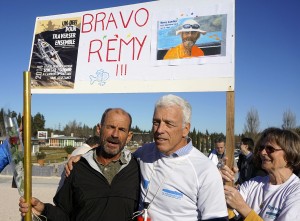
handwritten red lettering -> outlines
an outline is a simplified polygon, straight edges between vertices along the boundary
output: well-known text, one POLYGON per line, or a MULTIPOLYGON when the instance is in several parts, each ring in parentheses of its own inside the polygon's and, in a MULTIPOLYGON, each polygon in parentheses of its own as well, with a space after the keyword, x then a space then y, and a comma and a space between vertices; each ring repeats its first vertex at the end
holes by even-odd
MULTIPOLYGON (((121 77, 124 73, 125 76, 127 73, 127 64, 120 64, 120 73, 121 77)), ((118 76, 119 72, 119 64, 117 64, 116 69, 116 76, 118 76)))
POLYGON ((90 44, 88 56, 88 62, 90 62, 92 58, 92 57, 97 56, 93 59, 99 60, 99 62, 102 62, 102 58, 101 54, 106 56, 105 57, 105 61, 109 62, 122 61, 123 59, 127 59, 128 54, 124 55, 123 54, 124 50, 128 52, 131 51, 131 56, 129 57, 133 60, 138 60, 140 59, 140 55, 141 53, 147 38, 146 34, 142 39, 140 39, 136 37, 132 37, 132 38, 128 40, 120 39, 107 39, 105 43, 103 41, 99 39, 95 39, 90 42, 90 44), (102 48, 103 45, 107 45, 106 49, 102 48), (136 56, 136 52, 137 50, 137 54, 136 56), (115 50, 118 49, 118 51, 115 50))
POLYGON ((92 26, 93 16, 92 14, 84 14, 82 20, 82 25, 81 32, 83 33, 87 33, 91 31, 92 30, 92 26), (87 30, 85 28, 86 26, 87 30), (89 21, 86 21, 87 20, 89 21))
POLYGON ((104 30, 104 19, 106 18, 106 14, 103 12, 99 12, 101 13, 97 13, 96 16, 94 31, 95 33, 97 30, 97 23, 101 22, 102 23, 101 30, 104 30), (100 17, 101 16, 103 17, 100 17))
POLYGON ((133 9, 130 14, 129 18, 128 18, 126 23, 124 23, 123 15, 121 11, 119 12, 122 22, 124 28, 127 28, 132 16, 133 12, 133 9))
POLYGON ((133 44, 132 49, 132 60, 134 60, 134 49, 135 51, 134 42, 134 37, 132 38, 127 42, 125 40, 121 39, 120 38, 119 56, 118 60, 120 61, 121 60, 122 48, 122 43, 123 43, 128 46, 131 42, 133 44))
POLYGON ((148 37, 145 35, 143 40, 142 43, 140 42, 138 38, 136 38, 137 42, 139 43, 140 47, 137 58, 137 60, 139 60, 140 54, 143 47, 146 39, 148 37))
POLYGON ((111 51, 115 51, 115 47, 111 47, 112 43, 110 42, 114 42, 118 40, 116 39, 109 39, 107 43, 107 50, 106 57, 106 61, 110 61, 108 62, 113 61, 118 61, 115 59, 110 59, 109 56, 109 52, 111 51))
MULTIPOLYGON (((90 41, 87 56, 88 63, 93 62, 127 62, 130 60, 134 61, 140 59, 147 40, 147 35, 134 36, 134 32, 142 27, 146 26, 149 20, 149 11, 145 8, 140 8, 136 10, 114 12, 100 11, 93 13, 88 13, 83 15, 82 20, 81 33, 84 34, 95 32, 95 37, 89 37, 87 41, 90 41), (122 32, 118 32, 118 29, 123 29, 128 29, 127 33, 122 32), (108 32, 102 32, 104 31, 110 31, 108 32)), ((121 75, 127 75, 127 64, 117 64, 116 69, 116 76, 121 75)))
POLYGON ((106 29, 107 30, 110 23, 111 23, 115 24, 115 28, 118 29, 117 24, 113 15, 113 13, 110 13, 109 18, 107 22, 106 29))
POLYGON ((92 31, 97 32, 100 27, 101 31, 107 30, 113 27, 116 29, 120 28, 118 27, 126 28, 131 24, 137 26, 137 27, 141 27, 145 26, 148 22, 149 18, 149 11, 145 8, 141 8, 136 11, 132 10, 126 20, 125 18, 124 13, 120 11, 118 15, 116 20, 116 16, 111 12, 107 19, 107 14, 104 12, 99 12, 94 15, 92 14, 84 14, 82 18, 82 25, 81 32, 84 33, 88 33, 92 31))
POLYGON ((148 22, 149 16, 149 12, 148 10, 144 8, 140 8, 135 14, 135 21, 136 25, 140 26, 138 27, 143 27, 148 22), (139 18, 138 15, 138 13, 142 10, 146 12, 146 16, 141 15, 142 20, 143 19, 146 18, 144 22, 144 23, 139 24, 138 19, 139 18))
POLYGON ((102 41, 97 39, 96 40, 92 40, 90 43, 89 48, 88 58, 88 62, 90 62, 91 58, 91 54, 97 53, 98 57, 101 63, 102 61, 102 57, 101 59, 100 51, 102 47, 102 41))

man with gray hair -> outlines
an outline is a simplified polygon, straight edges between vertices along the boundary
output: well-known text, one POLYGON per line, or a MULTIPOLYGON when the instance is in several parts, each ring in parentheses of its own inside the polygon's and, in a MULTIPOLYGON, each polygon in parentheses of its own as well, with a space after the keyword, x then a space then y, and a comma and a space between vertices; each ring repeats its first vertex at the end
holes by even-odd
POLYGON ((189 20, 184 21, 179 30, 176 31, 176 35, 180 34, 182 41, 183 42, 175 47, 169 49, 164 57, 164 60, 171 59, 175 59, 188 58, 193 57, 204 56, 204 52, 199 48, 195 45, 196 41, 199 39, 201 34, 206 34, 206 31, 200 29, 200 26, 198 22, 192 19, 187 19, 189 20))
POLYGON ((148 216, 153 221, 175 221, 216 220, 220 221, 227 220, 227 209, 224 194, 222 180, 220 174, 214 164, 203 154, 192 145, 192 141, 188 136, 190 128, 191 114, 191 107, 189 103, 180 97, 173 95, 165 95, 158 100, 154 109, 152 128, 155 142, 147 144, 137 150, 134 154, 140 164, 141 176, 141 194, 140 211, 137 212, 138 220, 147 220, 148 216))

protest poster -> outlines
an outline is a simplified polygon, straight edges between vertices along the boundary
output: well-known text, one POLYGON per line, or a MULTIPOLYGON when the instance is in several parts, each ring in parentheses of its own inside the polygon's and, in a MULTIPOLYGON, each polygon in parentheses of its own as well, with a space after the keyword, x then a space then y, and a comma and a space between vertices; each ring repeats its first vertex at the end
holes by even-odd
POLYGON ((171 5, 166 1, 157 1, 131 5, 58 15, 38 17, 36 21, 30 65, 32 93, 118 93, 163 92, 229 91, 234 91, 234 45, 235 37, 234 0, 219 1, 215 0, 190 0, 184 1, 174 0, 171 5), (201 54, 165 59, 167 52, 183 44, 182 32, 198 32, 199 36, 194 43, 193 50, 202 50, 201 54), (190 22, 195 25, 185 24, 190 22))

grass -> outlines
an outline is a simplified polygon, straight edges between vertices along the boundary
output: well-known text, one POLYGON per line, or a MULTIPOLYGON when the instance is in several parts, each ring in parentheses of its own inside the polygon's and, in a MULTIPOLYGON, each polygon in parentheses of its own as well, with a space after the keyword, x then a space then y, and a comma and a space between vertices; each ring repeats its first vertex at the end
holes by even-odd
MULTIPOLYGON (((44 147, 40 147, 40 151, 42 151, 46 153, 45 163, 49 164, 52 163, 59 163, 64 161, 67 160, 68 155, 65 150, 64 148, 54 148, 44 147)), ((35 155, 33 153, 31 158, 32 162, 33 163, 37 163, 37 160, 35 155)))

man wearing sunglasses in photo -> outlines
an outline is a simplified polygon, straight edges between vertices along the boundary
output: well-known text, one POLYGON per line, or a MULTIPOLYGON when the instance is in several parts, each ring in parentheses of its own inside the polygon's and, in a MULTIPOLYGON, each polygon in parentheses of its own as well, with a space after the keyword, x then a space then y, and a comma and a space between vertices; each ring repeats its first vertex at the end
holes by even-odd
POLYGON ((185 21, 182 25, 179 30, 176 31, 176 35, 180 34, 182 41, 183 42, 175 47, 169 49, 164 57, 164 60, 173 59, 189 58, 192 57, 204 56, 204 52, 199 48, 195 45, 196 41, 199 39, 201 34, 206 34, 206 31, 200 29, 200 25, 195 20, 191 19, 185 21))
MULTIPOLYGON (((237 211, 243 221, 280 221, 299 220, 300 216, 300 179, 293 173, 300 168, 300 136, 291 130, 276 128, 271 127, 263 131, 255 147, 254 152, 255 159, 269 175, 262 177, 258 176, 250 180, 243 183, 238 189, 225 185, 224 188, 226 201, 229 206, 237 211)), ((234 173, 225 165, 221 170, 222 177, 226 182, 234 179, 234 173)))

